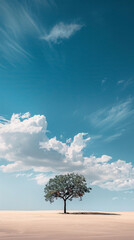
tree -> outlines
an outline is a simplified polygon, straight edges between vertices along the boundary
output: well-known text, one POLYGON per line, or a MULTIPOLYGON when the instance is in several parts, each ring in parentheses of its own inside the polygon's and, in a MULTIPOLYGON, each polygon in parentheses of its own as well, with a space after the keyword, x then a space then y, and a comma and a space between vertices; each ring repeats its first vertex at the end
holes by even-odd
POLYGON ((60 198, 63 199, 64 203, 64 213, 66 213, 66 201, 68 200, 72 201, 73 198, 80 198, 81 201, 83 196, 87 191, 89 193, 91 189, 92 190, 89 186, 88 188, 87 185, 86 180, 84 176, 72 173, 64 175, 58 175, 51 179, 49 181, 46 185, 44 189, 45 194, 44 196, 46 201, 50 201, 50 203, 54 202, 54 199, 60 198))

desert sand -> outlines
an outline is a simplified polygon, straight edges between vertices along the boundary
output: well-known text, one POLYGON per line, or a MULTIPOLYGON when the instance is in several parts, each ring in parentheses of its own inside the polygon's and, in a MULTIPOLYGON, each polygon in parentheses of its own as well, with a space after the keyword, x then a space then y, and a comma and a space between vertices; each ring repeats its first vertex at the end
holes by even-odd
POLYGON ((90 212, 68 212, 71 214, 62 214, 62 211, 0 211, 0 240, 10 240, 8 239, 16 240, 23 240, 21 239, 30 240, 78 240, 89 240, 91 239, 96 240, 100 239, 105 240, 112 240, 110 239, 119 240, 130 240, 134 239, 134 213, 114 213, 90 212))

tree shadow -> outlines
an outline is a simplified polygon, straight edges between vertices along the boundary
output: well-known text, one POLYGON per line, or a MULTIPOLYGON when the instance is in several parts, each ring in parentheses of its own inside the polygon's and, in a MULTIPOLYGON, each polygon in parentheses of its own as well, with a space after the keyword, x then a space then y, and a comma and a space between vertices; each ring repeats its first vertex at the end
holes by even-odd
MULTIPOLYGON (((68 212, 65 214, 76 215, 117 215, 117 216, 122 214, 117 213, 113 213, 103 212, 68 212)), ((63 212, 63 214, 64 214, 64 213, 63 212)))

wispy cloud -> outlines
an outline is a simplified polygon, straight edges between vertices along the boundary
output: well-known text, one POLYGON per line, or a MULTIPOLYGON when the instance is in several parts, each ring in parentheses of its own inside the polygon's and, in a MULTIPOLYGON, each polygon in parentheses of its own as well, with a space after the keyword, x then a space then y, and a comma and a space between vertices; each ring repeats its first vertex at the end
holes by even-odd
POLYGON ((130 77, 127 81, 124 82, 124 88, 125 88, 134 83, 134 77, 130 77))
POLYGON ((122 80, 118 80, 120 81, 117 81, 117 85, 120 85, 124 83, 126 81, 122 80))
POLYGON ((41 26, 35 22, 36 17, 31 13, 31 12, 27 6, 25 4, 25 8, 21 3, 21 2, 14 0, 14 4, 6 0, 1 2, 3 3, 0 6, 0 32, 1 36, 0 41, 0 49, 1 59, 3 59, 3 62, 7 62, 13 65, 20 59, 25 58, 28 60, 32 58, 31 54, 30 54, 29 50, 26 49, 25 43, 27 42, 27 38, 29 37, 33 37, 34 35, 39 36, 40 36, 40 30, 41 26))
POLYGON ((128 86, 133 84, 134 82, 134 77, 131 77, 126 80, 121 80, 117 81, 117 85, 123 88, 122 89, 122 90, 126 89, 128 86))
POLYGON ((34 174, 32 173, 17 173, 16 176, 16 178, 23 177, 25 177, 29 178, 34 174))
POLYGON ((83 27, 83 25, 73 23, 69 24, 65 24, 62 22, 58 24, 53 27, 48 34, 45 35, 41 38, 44 39, 46 41, 56 43, 60 43, 58 42, 64 39, 69 39, 69 38, 83 27))
POLYGON ((102 109, 92 114, 91 113, 90 119, 93 124, 96 124, 94 125, 101 128, 104 130, 108 129, 112 127, 117 126, 122 123, 124 123, 124 121, 134 114, 134 110, 132 107, 132 99, 130 98, 126 100, 126 101, 118 103, 115 105, 109 108, 102 109))
POLYGON ((111 142, 118 138, 122 135, 122 131, 118 133, 116 133, 108 137, 103 141, 107 142, 111 142))
POLYGON ((1 116, 0 117, 0 122, 4 122, 2 123, 7 122, 9 121, 5 118, 6 117, 1 116))

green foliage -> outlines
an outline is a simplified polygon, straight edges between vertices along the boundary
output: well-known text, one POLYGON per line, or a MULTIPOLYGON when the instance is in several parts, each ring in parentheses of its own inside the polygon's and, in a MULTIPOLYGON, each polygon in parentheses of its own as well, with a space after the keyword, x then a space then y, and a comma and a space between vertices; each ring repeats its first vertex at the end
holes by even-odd
POLYGON ((84 194, 90 192, 91 188, 87 186, 86 180, 84 176, 72 173, 70 174, 62 175, 58 175, 51 179, 49 181, 44 188, 45 196, 44 196, 46 201, 50 201, 51 204, 54 200, 54 199, 61 198, 65 201, 67 200, 71 200, 70 201, 74 198, 80 198, 80 200, 81 200, 84 194))

